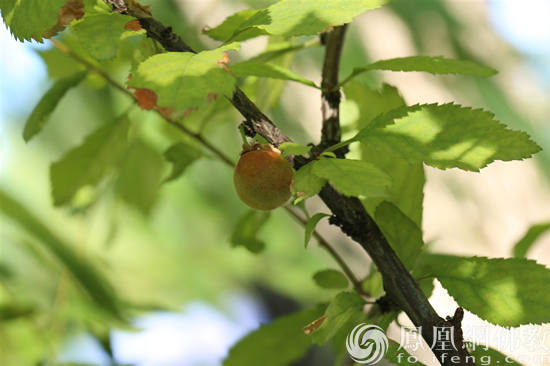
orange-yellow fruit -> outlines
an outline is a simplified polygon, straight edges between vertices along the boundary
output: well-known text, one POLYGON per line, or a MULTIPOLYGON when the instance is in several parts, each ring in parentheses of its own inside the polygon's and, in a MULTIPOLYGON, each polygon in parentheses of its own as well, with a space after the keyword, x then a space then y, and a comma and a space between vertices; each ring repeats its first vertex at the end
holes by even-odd
POLYGON ((293 172, 289 162, 280 156, 280 152, 272 150, 253 150, 242 155, 236 167, 234 175, 234 182, 237 193, 242 201, 249 206, 255 209, 262 210, 271 210, 282 205, 290 198, 291 194, 290 189, 293 176, 293 172))

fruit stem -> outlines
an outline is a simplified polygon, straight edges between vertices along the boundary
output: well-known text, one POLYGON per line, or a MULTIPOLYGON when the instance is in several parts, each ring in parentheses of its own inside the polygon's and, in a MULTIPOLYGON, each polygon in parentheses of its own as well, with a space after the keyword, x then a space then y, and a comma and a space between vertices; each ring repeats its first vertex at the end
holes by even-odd
POLYGON ((249 146, 246 135, 244 130, 244 126, 242 124, 239 128, 240 133, 243 143, 243 147, 245 146, 249 146))

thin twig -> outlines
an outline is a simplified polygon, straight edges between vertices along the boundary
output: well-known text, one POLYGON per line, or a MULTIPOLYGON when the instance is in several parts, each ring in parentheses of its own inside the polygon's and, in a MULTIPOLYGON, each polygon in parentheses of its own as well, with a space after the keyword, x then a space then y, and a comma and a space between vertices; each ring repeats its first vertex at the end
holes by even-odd
MULTIPOLYGON (((64 44, 54 39, 50 39, 54 46, 59 50, 82 64, 88 68, 88 70, 95 72, 102 77, 111 85, 120 91, 129 96, 136 102, 137 102, 133 93, 120 84, 104 71, 97 66, 87 60, 74 52, 64 44)), ((227 165, 234 166, 235 164, 226 154, 206 140, 199 134, 191 130, 185 126, 175 121, 162 113, 157 108, 155 111, 164 121, 173 126, 194 139, 216 155, 218 157, 227 165)))
MULTIPOLYGON (((313 235, 317 240, 320 246, 327 250, 339 265, 350 281, 358 293, 363 296, 368 297, 369 295, 363 288, 361 282, 355 275, 351 269, 344 260, 328 242, 325 238, 323 238, 317 231, 313 231, 313 235)), ((291 208, 289 206, 285 206, 285 208, 294 218, 305 226, 308 221, 301 216, 291 208)))
POLYGON ((62 52, 73 58, 85 66, 90 70, 98 74, 106 80, 110 84, 120 91, 134 98, 133 94, 113 79, 112 79, 110 75, 94 64, 74 52, 64 44, 60 42, 53 38, 50 38, 50 40, 54 46, 56 48, 62 52))

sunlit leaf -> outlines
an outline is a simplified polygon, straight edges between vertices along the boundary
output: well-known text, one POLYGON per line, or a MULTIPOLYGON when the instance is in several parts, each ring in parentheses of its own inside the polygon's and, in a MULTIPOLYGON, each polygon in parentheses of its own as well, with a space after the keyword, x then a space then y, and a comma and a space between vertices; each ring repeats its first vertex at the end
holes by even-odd
POLYGON ((355 68, 350 76, 346 80, 346 81, 364 72, 372 70, 407 71, 415 71, 428 72, 434 74, 453 74, 470 75, 488 77, 496 74, 498 72, 493 69, 468 60, 450 59, 438 56, 434 57, 430 56, 413 56, 409 57, 397 58, 378 61, 366 66, 355 68))
POLYGON ((15 38, 20 41, 35 39, 42 42, 42 34, 49 29, 55 26, 58 21, 59 12, 60 8, 66 4, 67 0, 50 0, 46 1, 40 0, 0 0, 0 10, 4 21, 15 38))
POLYGON ((318 176, 328 180, 337 190, 346 195, 353 196, 366 196, 364 197, 379 196, 384 197, 388 196, 388 189, 392 183, 391 178, 385 173, 372 164, 361 160, 343 159, 324 158, 314 162, 313 169, 313 173, 318 176))
POLYGON ((97 14, 87 15, 84 19, 72 26, 72 30, 83 46, 93 58, 101 61, 113 59, 117 54, 118 47, 122 34, 128 30, 124 28, 132 18, 125 15, 114 13, 99 13, 97 14))
MULTIPOLYGON (((361 151, 362 160, 372 163, 390 176, 393 183, 389 190, 389 198, 372 197, 362 200, 369 213, 373 216, 377 206, 384 200, 391 201, 420 227, 422 223, 423 201, 424 196, 423 191, 425 181, 424 168, 422 162, 411 163, 395 153, 379 154, 375 147, 368 144, 362 144, 361 151)), ((346 98, 356 102, 360 111, 360 115, 357 125, 358 129, 365 128, 369 126, 377 116, 404 105, 404 101, 396 88, 384 83, 380 90, 371 89, 365 85, 355 82, 347 83, 344 89, 346 98)))
POLYGON ((493 118, 493 114, 479 109, 473 109, 449 103, 444 105, 430 104, 399 108, 379 117, 354 138, 376 150, 378 154, 395 153, 411 163, 420 162, 442 169, 457 167, 466 170, 477 171, 495 160, 511 161, 528 158, 542 149, 529 138, 525 132, 511 130, 493 118))
POLYGON ((321 2, 314 0, 282 0, 264 9, 246 12, 241 12, 232 16, 219 26, 209 31, 220 39, 242 40, 262 34, 289 36, 314 35, 326 30, 329 26, 336 26, 351 22, 353 18, 368 10, 375 9, 389 2, 389 0, 325 0, 321 2), (229 38, 226 36, 234 31, 229 38), (246 37, 242 33, 247 32, 246 37))
MULTIPOLYGON (((203 33, 216 40, 221 41, 229 40, 242 23, 246 21, 257 13, 260 10, 246 9, 226 18, 224 22, 214 28, 207 28, 203 30, 203 33)), ((240 41, 255 37, 266 33, 265 31, 256 28, 252 28, 242 32, 239 35, 233 38, 234 41, 240 41)))
POLYGON ((149 89, 155 92, 158 97, 157 105, 161 107, 170 107, 176 110, 185 110, 189 108, 194 108, 212 101, 212 95, 222 95, 231 96, 235 87, 235 77, 228 71, 224 69, 225 51, 239 49, 238 43, 234 43, 209 51, 204 51, 197 54, 186 52, 168 52, 152 56, 140 64, 128 82, 129 87, 149 89))
POLYGON ((279 148, 282 152, 282 156, 285 157, 291 155, 304 155, 308 154, 311 150, 312 146, 306 146, 291 142, 285 142, 279 146, 279 148))
POLYGON ((497 258, 491 259, 483 257, 463 257, 446 255, 424 254, 418 257, 414 270, 415 277, 423 277, 432 276, 437 278, 458 304, 483 319, 495 324, 513 327, 528 323, 538 324, 550 322, 550 315, 547 310, 550 305, 550 295, 547 289, 550 278, 550 269, 531 260, 514 258, 504 259, 497 258))

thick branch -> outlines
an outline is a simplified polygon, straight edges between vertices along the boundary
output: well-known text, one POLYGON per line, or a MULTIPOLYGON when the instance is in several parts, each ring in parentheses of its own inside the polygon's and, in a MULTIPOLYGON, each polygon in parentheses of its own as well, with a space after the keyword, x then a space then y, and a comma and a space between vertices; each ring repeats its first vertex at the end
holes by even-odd
MULTIPOLYGON (((331 210, 334 215, 331 219, 331 223, 340 227, 342 231, 362 246, 371 257, 382 275, 384 286, 388 299, 405 312, 416 326, 422 328, 422 334, 429 345, 435 344, 432 350, 443 366, 474 365, 473 361, 468 362, 464 358, 467 353, 463 350, 440 351, 445 349, 442 339, 434 340, 434 327, 451 327, 457 325, 455 319, 446 320, 438 316, 417 283, 399 259, 374 221, 368 214, 359 199, 346 196, 336 191, 331 185, 327 184, 320 192, 320 197, 331 210), (456 360, 462 360, 458 364, 456 360)), ((283 142, 291 140, 274 125, 272 121, 259 110, 255 105, 238 87, 231 98, 232 103, 246 119, 245 124, 248 134, 258 133, 268 140, 272 144, 277 146, 283 142)), ((162 26, 158 21, 151 21, 149 17, 143 17, 137 16, 142 26, 147 30, 147 34, 162 44, 165 48, 170 47, 172 51, 193 52, 183 41, 179 42, 173 40, 179 36, 172 33, 171 28, 162 26), (156 29, 146 29, 150 27, 156 29)), ((294 166, 299 167, 308 162, 305 158, 296 157, 294 166)), ((105 0, 116 10, 113 4, 113 0, 105 0)))

